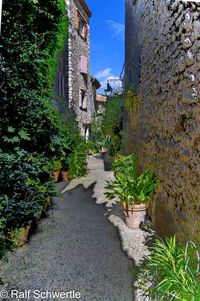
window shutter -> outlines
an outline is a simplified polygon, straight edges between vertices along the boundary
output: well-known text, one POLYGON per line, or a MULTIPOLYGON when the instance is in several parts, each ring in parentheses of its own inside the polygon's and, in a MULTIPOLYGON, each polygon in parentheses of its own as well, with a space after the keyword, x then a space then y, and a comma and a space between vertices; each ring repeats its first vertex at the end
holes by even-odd
POLYGON ((88 27, 87 23, 85 23, 84 30, 84 39, 87 40, 88 34, 88 27))
POLYGON ((88 62, 87 57, 83 56, 81 56, 80 61, 80 72, 86 74, 88 73, 88 62))
POLYGON ((81 16, 78 10, 77 12, 77 18, 76 29, 79 30, 80 26, 81 16))

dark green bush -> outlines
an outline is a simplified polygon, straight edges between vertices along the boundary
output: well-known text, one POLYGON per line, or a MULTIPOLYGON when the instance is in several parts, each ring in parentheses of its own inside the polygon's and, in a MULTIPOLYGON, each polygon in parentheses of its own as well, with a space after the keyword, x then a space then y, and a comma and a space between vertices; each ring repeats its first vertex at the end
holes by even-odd
POLYGON ((0 217, 0 240, 1 244, 0 251, 3 255, 3 250, 7 243, 7 235, 10 230, 27 225, 42 209, 49 195, 55 194, 55 190, 50 181, 50 168, 52 159, 56 156, 60 159, 68 155, 70 151, 68 138, 64 136, 62 117, 53 104, 54 96, 54 82, 57 65, 57 58, 64 45, 67 34, 67 23, 65 1, 61 0, 46 1, 42 0, 3 0, 2 31, 0 38, 1 51, 0 66, 1 74, 0 89, 1 93, 0 102, 0 217))
POLYGON ((118 96, 114 96, 107 99, 106 106, 105 114, 101 118, 97 116, 91 130, 91 135, 90 139, 91 143, 91 147, 96 151, 100 151, 102 149, 107 149, 110 155, 113 156, 117 154, 121 148, 122 115, 122 97, 118 96))

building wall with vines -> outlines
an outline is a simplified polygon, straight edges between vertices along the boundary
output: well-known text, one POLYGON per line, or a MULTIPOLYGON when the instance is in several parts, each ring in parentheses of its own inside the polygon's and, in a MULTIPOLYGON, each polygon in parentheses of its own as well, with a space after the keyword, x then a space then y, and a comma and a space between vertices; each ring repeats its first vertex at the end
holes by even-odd
POLYGON ((199 39, 200 21, 200 4, 192 2, 158 0, 152 1, 145 0, 133 1, 127 0, 126 37, 126 80, 127 86, 134 85, 136 97, 127 110, 128 117, 126 126, 131 142, 129 146, 129 151, 136 151, 141 169, 148 167, 154 169, 158 178, 158 189, 151 207, 151 214, 155 227, 162 234, 171 234, 177 232, 180 238, 184 236, 199 241, 200 220, 199 216, 200 210, 200 159, 199 155, 200 135, 200 75, 200 58, 199 54, 200 46, 199 39))

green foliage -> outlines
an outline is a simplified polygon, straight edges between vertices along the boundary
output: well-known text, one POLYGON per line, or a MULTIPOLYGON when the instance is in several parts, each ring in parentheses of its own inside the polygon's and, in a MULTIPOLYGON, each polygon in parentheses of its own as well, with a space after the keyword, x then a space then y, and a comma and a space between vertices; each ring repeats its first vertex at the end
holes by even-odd
POLYGON ((104 134, 112 137, 115 134, 119 134, 121 130, 122 116, 122 99, 119 97, 111 97, 113 98, 109 98, 106 103, 106 112, 104 117, 102 121, 102 126, 103 132, 104 134))
POLYGON ((52 162, 51 167, 52 172, 57 172, 55 171, 59 172, 61 170, 62 166, 62 164, 60 160, 55 160, 55 158, 52 162))
POLYGON ((197 251, 197 259, 194 255, 194 251, 196 251, 196 247, 192 242, 188 242, 185 246, 177 243, 175 236, 162 241, 157 239, 150 249, 150 255, 146 257, 142 264, 139 266, 138 283, 139 288, 142 289, 144 295, 149 296, 152 300, 187 301, 200 301, 200 283, 199 260, 199 254, 197 251))
POLYGON ((127 111, 130 111, 133 107, 136 102, 136 98, 134 90, 134 89, 133 85, 132 87, 128 87, 130 88, 126 91, 125 96, 125 107, 127 111))
POLYGON ((112 168, 115 174, 132 174, 134 178, 135 177, 137 173, 137 164, 135 155, 131 154, 131 155, 124 156, 122 155, 118 155, 115 159, 112 165, 112 168))
POLYGON ((55 190, 50 181, 50 165, 53 157, 58 160, 67 156, 70 150, 70 144, 63 130, 62 118, 53 103, 54 93, 54 81, 57 64, 57 58, 63 48, 67 33, 67 23, 65 1, 61 0, 44 1, 40 0, 3 0, 2 31, 0 38, 1 49, 0 66, 2 73, 0 84, 1 95, 0 100, 0 215, 0 245, 4 247, 7 243, 9 230, 28 225, 35 216, 39 215, 49 195, 55 194, 55 190))
POLYGON ((118 96, 114 96, 116 97, 111 97, 107 100, 105 113, 103 117, 101 118, 97 117, 92 127, 90 140, 93 142, 93 146, 96 151, 100 151, 102 148, 107 149, 110 155, 113 156, 117 154, 120 151, 121 147, 121 141, 122 119, 122 99, 118 96))
POLYGON ((154 174, 148 170, 145 170, 143 174, 142 174, 136 178, 135 192, 135 203, 146 203, 150 199, 152 195, 155 190, 156 186, 156 180, 154 174))
POLYGON ((81 143, 79 146, 75 148, 71 155, 69 156, 68 160, 69 164, 69 168, 70 174, 74 177, 79 177, 85 175, 87 171, 87 163, 86 159, 87 154, 86 151, 85 144, 81 145, 81 143))
POLYGON ((107 182, 106 190, 107 189, 108 190, 105 194, 108 199, 110 200, 116 198, 122 203, 126 203, 126 205, 129 209, 134 204, 135 198, 135 179, 133 178, 129 178, 125 175, 127 174, 120 174, 122 173, 115 175, 115 180, 113 181, 107 182))
POLYGON ((97 153, 98 152, 104 147, 104 143, 105 135, 103 131, 102 124, 102 118, 95 116, 94 115, 94 120, 91 129, 91 134, 89 138, 89 144, 88 146, 89 150, 93 151, 97 153))
POLYGON ((103 148, 107 149, 108 152, 110 156, 114 156, 113 157, 120 152, 121 148, 121 137, 119 135, 115 134, 113 136, 109 136, 105 137, 105 139, 103 141, 103 148))
POLYGON ((155 190, 156 186, 156 182, 154 174, 147 170, 139 176, 137 176, 136 171, 137 171, 136 166, 136 160, 134 155, 130 155, 128 156, 118 156, 114 163, 113 168, 115 172, 115 177, 114 181, 107 182, 107 187, 106 185, 107 190, 106 195, 108 199, 112 199, 117 197, 122 203, 125 203, 127 208, 129 208, 134 204, 147 203, 155 190))

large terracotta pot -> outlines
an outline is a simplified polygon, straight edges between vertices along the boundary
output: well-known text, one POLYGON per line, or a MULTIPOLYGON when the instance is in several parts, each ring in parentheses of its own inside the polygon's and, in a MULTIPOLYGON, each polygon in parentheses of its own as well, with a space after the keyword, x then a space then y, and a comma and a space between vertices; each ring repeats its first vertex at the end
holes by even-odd
POLYGON ((67 182, 69 180, 70 176, 69 171, 61 171, 61 179, 63 182, 67 182))
POLYGON ((132 208, 125 211, 125 216, 126 214, 125 220, 128 227, 136 229, 139 228, 139 227, 142 222, 144 222, 146 214, 147 208, 146 204, 140 204, 136 205, 136 204, 132 206, 132 208))
POLYGON ((21 247, 25 244, 27 243, 28 239, 31 226, 31 225, 24 227, 17 230, 16 233, 13 233, 13 240, 15 244, 16 247, 21 247))
POLYGON ((52 172, 51 177, 54 182, 58 182, 59 174, 61 172, 58 171, 54 171, 56 172, 52 172))

